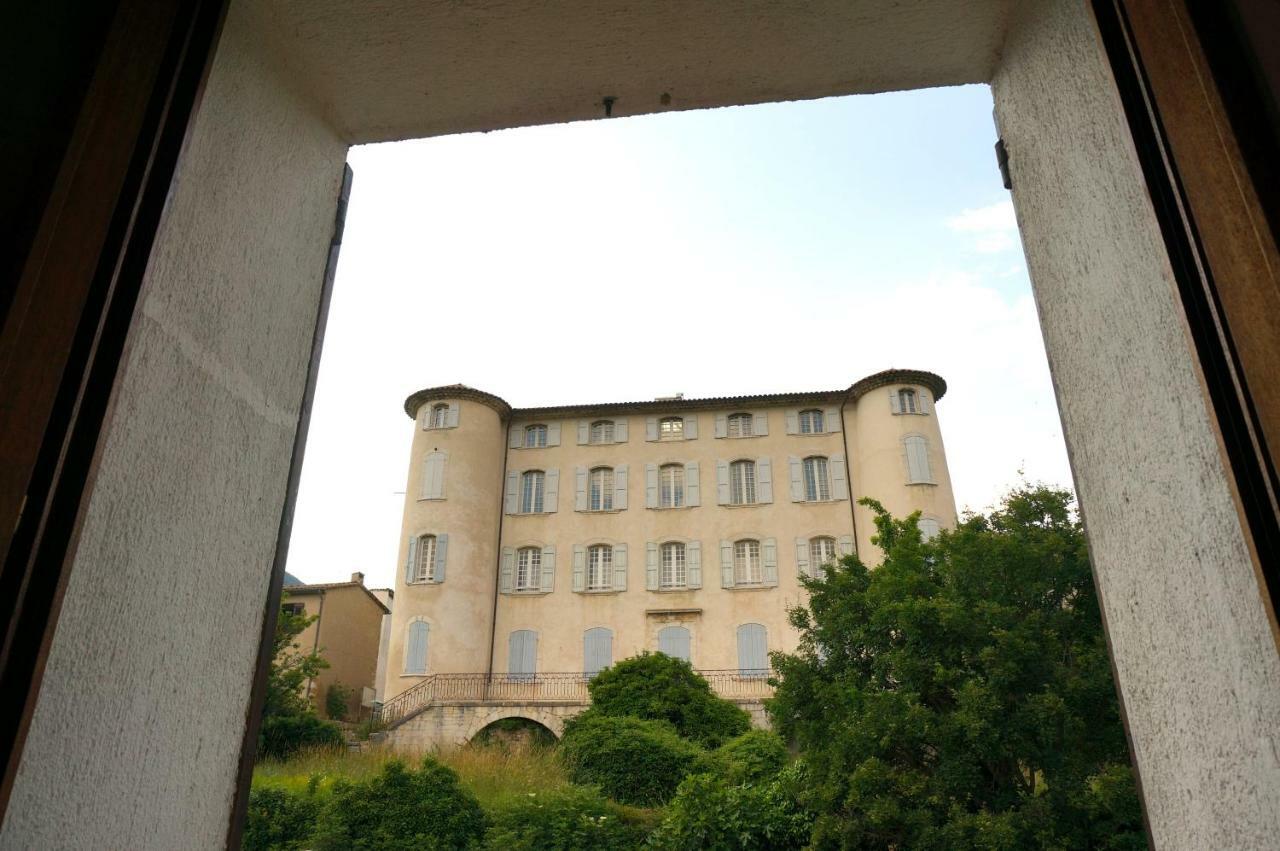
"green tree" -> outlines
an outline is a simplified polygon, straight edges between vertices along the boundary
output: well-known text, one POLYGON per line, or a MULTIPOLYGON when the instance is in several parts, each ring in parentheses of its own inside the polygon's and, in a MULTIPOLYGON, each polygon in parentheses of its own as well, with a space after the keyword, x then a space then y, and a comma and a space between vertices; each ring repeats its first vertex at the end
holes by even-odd
POLYGON ((272 661, 270 666, 264 710, 264 717, 310 712, 312 708, 303 691, 304 685, 329 665, 318 652, 305 652, 295 639, 318 618, 301 612, 294 612, 282 602, 275 629, 272 661))
POLYGON ((814 848, 1144 848, 1145 839, 1083 535, 1068 492, 1028 485, 1009 494, 996 512, 968 517, 955 529, 925 543, 917 526, 918 514, 894 520, 877 501, 863 500, 876 514, 877 543, 885 555, 882 565, 872 571, 855 556, 846 557, 822 578, 804 581, 811 599, 789 615, 802 636, 797 653, 772 655, 781 682, 768 708, 777 730, 799 743, 813 780, 809 804, 819 815, 812 834, 814 848))

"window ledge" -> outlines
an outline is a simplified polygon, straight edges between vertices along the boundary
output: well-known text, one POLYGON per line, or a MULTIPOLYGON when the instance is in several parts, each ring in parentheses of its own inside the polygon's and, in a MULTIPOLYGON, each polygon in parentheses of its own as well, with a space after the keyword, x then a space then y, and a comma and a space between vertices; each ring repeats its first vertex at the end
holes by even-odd
POLYGON ((920 481, 916 482, 908 482, 906 486, 936 486, 938 482, 932 481, 920 481))
POLYGON ((687 510, 699 507, 701 506, 680 505, 682 506, 646 506, 646 510, 665 511, 676 511, 687 510))
POLYGON ((424 502, 428 501, 441 502, 445 501, 445 497, 418 497, 417 500, 419 502, 424 502))
POLYGON ((926 412, 911 412, 902 411, 892 414, 895 416, 927 416, 930 415, 926 412))
POLYGON ((661 587, 654 589, 646 589, 653 593, 665 594, 684 593, 700 590, 700 588, 694 588, 687 586, 673 587, 661 587))
POLYGON ((755 502, 753 503, 742 503, 738 504, 732 503, 720 503, 720 507, 735 509, 755 508, 765 506, 772 505, 772 502, 755 502))
POLYGON ((424 427, 423 431, 441 431, 455 429, 459 426, 429 426, 425 428, 424 427))
POLYGON ((590 514, 594 515, 615 514, 620 513, 627 509, 619 509, 615 508, 613 509, 575 509, 575 513, 590 514))
POLYGON ((429 676, 428 672, 418 673, 406 673, 399 674, 400 678, 416 678, 420 679, 429 676))
POLYGON ((796 504, 809 505, 817 505, 830 504, 840 502, 847 501, 847 498, 830 498, 832 499, 818 500, 793 500, 796 504))
POLYGON ((405 584, 408 586, 430 586, 444 584, 441 582, 430 579, 426 580, 414 580, 405 584))
POLYGON ((554 591, 538 589, 526 589, 524 590, 513 590, 499 592, 505 596, 514 597, 532 597, 547 596, 554 591))
POLYGON ((734 584, 736 585, 723 589, 733 591, 745 591, 749 592, 756 591, 764 591, 775 590, 778 586, 775 584, 734 584))
POLYGON ((739 436, 726 435, 722 437, 718 436, 716 439, 738 440, 747 439, 767 437, 770 436, 767 434, 753 434, 749 435, 737 435, 739 436))
POLYGON ((624 589, 586 589, 574 592, 574 593, 587 595, 604 595, 624 593, 624 589))
POLYGON ((513 512, 506 515, 512 517, 537 517, 551 515, 557 513, 553 511, 544 511, 540 512, 513 512))

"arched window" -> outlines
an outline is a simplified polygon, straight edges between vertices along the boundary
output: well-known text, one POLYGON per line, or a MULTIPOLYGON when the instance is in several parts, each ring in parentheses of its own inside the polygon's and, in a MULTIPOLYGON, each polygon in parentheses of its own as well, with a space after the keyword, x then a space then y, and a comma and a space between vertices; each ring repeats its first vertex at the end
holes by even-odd
POLYGON ((592 444, 605 444, 615 442, 615 425, 613 421, 602 420, 591 423, 588 441, 592 444))
POLYGON ((684 588, 687 584, 686 561, 686 545, 679 542, 669 542, 661 545, 660 550, 660 563, 659 580, 661 589, 671 589, 684 588))
POLYGON ((521 513, 543 513, 545 486, 545 475, 543 471, 537 470, 531 470, 523 473, 521 477, 521 496, 520 509, 521 513))
POLYGON ((542 550, 537 547, 522 547, 517 552, 517 556, 514 583, 514 590, 519 591, 541 590, 541 562, 542 550))
POLYGON ((661 508, 675 508, 682 507, 685 503, 685 467, 681 464, 666 464, 659 469, 659 504, 661 508))
POLYGON ((404 673, 412 675, 424 675, 427 671, 427 658, 429 625, 422 621, 413 621, 407 629, 404 669, 404 673))
POLYGON ((734 542, 734 572, 736 585, 744 585, 759 584, 763 581, 760 541, 752 539, 745 539, 734 542))
POLYGON ((739 668, 739 675, 746 677, 758 677, 767 676, 769 672, 766 629, 763 625, 755 623, 741 624, 737 630, 737 637, 739 668))
POLYGON ((918 527, 925 542, 930 541, 940 533, 941 529, 939 522, 935 519, 929 518, 920 518, 918 521, 918 527))
POLYGON ((584 631, 584 673, 587 677, 591 677, 612 664, 612 643, 613 633, 609 628, 597 627, 584 631))
POLYGON ((803 483, 805 499, 809 501, 825 501, 831 499, 831 491, 827 458, 819 456, 811 456, 803 460, 803 483))
POLYGON ((606 467, 597 467, 590 470, 588 477, 588 510, 595 511, 608 511, 613 509, 614 489, 614 472, 612 468, 606 467))
POLYGON ((613 547, 606 545, 595 545, 588 548, 587 553, 587 568, 586 587, 587 591, 600 590, 608 590, 612 587, 613 547))
POLYGON ((434 574, 437 548, 437 539, 435 535, 426 534, 419 536, 413 576, 413 582, 432 582, 435 578, 434 574))
POLYGON ((684 421, 682 417, 665 417, 660 420, 659 425, 659 436, 661 440, 681 440, 684 436, 684 421))
POLYGON ((837 559, 836 539, 824 536, 810 539, 809 546, 810 565, 815 575, 820 575, 821 568, 837 559))
POLYGON ((899 409, 901 413, 914 414, 918 412, 916 393, 913 389, 903 388, 898 391, 899 409))
POLYGON ((727 420, 727 434, 729 438, 742 437, 748 437, 753 435, 753 415, 749 413, 741 413, 730 414, 727 420))
POLYGON ((927 439, 921 435, 913 434, 903 438, 907 460, 909 484, 922 483, 934 483, 930 468, 927 439))
POLYGON ((752 504, 756 503, 756 469, 755 462, 750 460, 740 460, 730 463, 730 502, 735 505, 752 504))
POLYGON ((539 448, 547 446, 547 426, 543 424, 533 424, 525 427, 524 434, 524 446, 527 448, 539 448))
POLYGON ((668 656, 688 662, 691 662, 690 651, 691 636, 688 629, 682 626, 668 626, 661 629, 658 634, 658 651, 668 656))
POLYGON ((799 430, 801 434, 816 434, 825 432, 824 414, 821 410, 813 409, 804 410, 799 413, 799 430))
POLYGON ((537 633, 531 630, 517 630, 510 633, 509 638, 509 652, 508 671, 511 679, 519 681, 532 680, 536 674, 537 642, 537 633))
POLYGON ((430 423, 429 427, 433 429, 439 429, 446 428, 448 424, 449 412, 449 405, 446 403, 438 403, 432 407, 430 414, 430 423))

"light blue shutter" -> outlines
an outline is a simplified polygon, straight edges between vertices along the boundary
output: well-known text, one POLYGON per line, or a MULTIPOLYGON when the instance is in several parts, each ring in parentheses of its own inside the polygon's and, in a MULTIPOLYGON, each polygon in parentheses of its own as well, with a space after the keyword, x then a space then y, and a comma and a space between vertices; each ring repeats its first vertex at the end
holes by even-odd
POLYGON ((588 473, 586 467, 575 467, 575 511, 586 511, 588 507, 587 487, 588 473))
POLYGON ((428 638, 429 625, 421 621, 415 621, 409 625, 405 658, 405 673, 420 675, 426 673, 428 638))
POLYGON ((920 414, 929 414, 929 400, 928 393, 921 389, 917 394, 917 406, 920 414))
POLYGON ((416 535, 408 537, 407 554, 405 566, 405 580, 406 584, 412 583, 414 579, 414 570, 416 562, 418 539, 416 535))
POLYGON ((597 627, 584 631, 584 674, 590 677, 612 664, 612 631, 603 627, 597 627))
POLYGON ((559 446, 561 441, 561 423, 557 422, 552 422, 547 424, 547 447, 559 446))
POLYGON ((799 434, 799 415, 797 411, 787 411, 785 414, 785 427, 787 435, 794 435, 799 434))
POLYGON ((543 509, 545 513, 554 513, 558 511, 558 494, 559 472, 558 468, 546 470, 544 479, 545 485, 543 503, 543 509))
POLYGON ((698 420, 696 415, 683 417, 683 436, 685 440, 693 440, 698 438, 698 420))
POLYGON ((446 427, 456 427, 459 425, 460 413, 460 407, 458 402, 452 402, 448 404, 446 416, 446 427))
POLYGON ((734 563, 733 546, 732 542, 725 540, 721 540, 720 547, 722 574, 722 588, 734 588, 734 563))
POLYGON ((646 420, 646 441, 657 441, 659 437, 658 417, 648 417, 646 420))
POLYGON ((444 583, 449 536, 446 534, 441 534, 437 536, 434 568, 434 582, 437 583, 444 583))
POLYGON ((825 409, 823 415, 825 431, 831 433, 840 431, 840 409, 835 407, 825 409))
POLYGON ((763 567, 763 584, 774 586, 778 585, 777 554, 776 538, 766 538, 761 543, 763 567))
POLYGON ((810 553, 810 545, 808 539, 802 538, 795 538, 797 569, 799 576, 811 576, 809 561, 810 553))
POLYGON ((625 591, 627 587, 627 544, 619 544, 613 547, 612 559, 613 569, 613 576, 612 591, 625 591))
POLYGON ((514 589, 515 552, 513 548, 503 548, 501 555, 500 580, 500 591, 504 593, 511 593, 514 589))
POLYGON ((524 447, 525 443, 525 426, 519 426, 509 425, 509 440, 508 445, 511 449, 524 447))
POLYGON ((690 662, 690 634, 687 628, 680 626, 668 626, 661 629, 658 636, 659 642, 659 651, 670 657, 690 662))
POLYGON ((684 466, 685 478, 685 505, 691 507, 700 507, 700 468, 698 462, 690 462, 684 466))
POLYGON ((730 502, 729 462, 722 460, 717 460, 717 503, 724 506, 730 502))
POLYGON ((583 592, 585 588, 586 556, 585 547, 575 544, 573 554, 572 589, 575 592, 583 592))
POLYGON ((614 491, 613 508, 616 510, 624 510, 628 508, 628 465, 623 464, 616 467, 614 471, 614 491))
POLYGON ((805 501, 805 494, 803 484, 802 462, 800 458, 791 455, 788 460, 789 465, 791 500, 794 502, 800 502, 805 501))
POLYGON ((752 434, 756 436, 763 436, 768 434, 768 422, 767 413, 755 413, 753 416, 753 429, 752 434))
POLYGON ((889 391, 891 414, 901 414, 902 412, 900 399, 896 388, 891 388, 889 391))
POLYGON ((646 508, 657 508, 659 504, 658 497, 658 468, 656 464, 648 463, 645 469, 645 502, 646 508))
POLYGON ((424 464, 422 485, 420 495, 420 499, 443 499, 445 495, 444 490, 445 466, 447 454, 443 452, 432 452, 427 455, 424 464))
POLYGON ((615 420, 614 431, 614 443, 624 443, 628 442, 628 419, 615 420))
POLYGON ((518 630, 511 633, 509 639, 509 673, 532 677, 536 672, 536 655, 537 633, 530 630, 518 630))
POLYGON ((833 499, 842 500, 849 498, 849 492, 845 466, 845 455, 835 455, 830 458, 829 471, 831 476, 832 492, 833 499))
POLYGON ((850 535, 839 536, 837 543, 838 551, 841 556, 851 555, 855 552, 854 543, 854 538, 850 535))
POLYGON ((739 673, 744 676, 762 676, 768 671, 766 631, 763 625, 751 623, 739 626, 737 632, 738 657, 739 673))
POLYGON ((907 456, 909 483, 928 483, 932 482, 931 472, 929 467, 928 450, 926 439, 919 435, 908 435, 904 440, 907 456))
POLYGON ((762 458, 757 461, 756 468, 757 480, 756 484, 757 502, 762 503, 773 503, 773 492, 771 468, 771 462, 769 458, 762 458))
POLYGON ((659 586, 659 553, 658 544, 654 542, 646 542, 646 589, 652 591, 658 590, 659 586))
POLYGON ((586 421, 579 421, 577 424, 577 430, 578 434, 577 441, 578 445, 586 445, 589 441, 589 433, 590 423, 586 421))
POLYGON ((551 593, 554 589, 554 582, 556 562, 556 550, 554 546, 543 547, 541 554, 541 567, 540 590, 545 593, 551 593))
POLYGON ((715 438, 727 438, 727 414, 715 414, 715 438))
POLYGON ((511 471, 507 475, 504 504, 504 510, 506 514, 516 514, 518 510, 519 472, 511 471))
POLYGON ((691 541, 686 546, 686 568, 687 588, 692 589, 701 589, 702 583, 701 550, 700 541, 691 541))

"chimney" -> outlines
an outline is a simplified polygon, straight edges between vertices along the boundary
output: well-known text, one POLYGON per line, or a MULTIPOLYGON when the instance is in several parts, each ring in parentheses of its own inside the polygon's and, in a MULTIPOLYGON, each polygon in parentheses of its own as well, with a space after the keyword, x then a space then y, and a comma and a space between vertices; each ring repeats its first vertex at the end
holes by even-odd
POLYGON ((351 575, 351 582, 356 583, 363 585, 364 575, 362 572, 353 572, 351 575))

